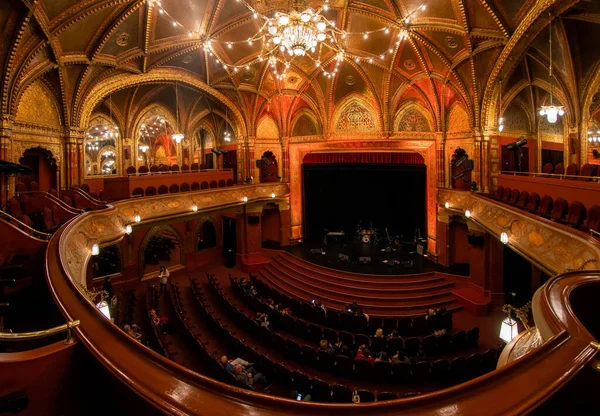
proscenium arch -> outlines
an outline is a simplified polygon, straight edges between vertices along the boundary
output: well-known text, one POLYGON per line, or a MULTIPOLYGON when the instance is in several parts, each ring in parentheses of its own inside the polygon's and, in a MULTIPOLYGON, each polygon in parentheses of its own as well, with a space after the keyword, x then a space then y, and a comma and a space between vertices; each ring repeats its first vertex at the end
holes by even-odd
POLYGON ((76 115, 73 120, 74 125, 84 128, 93 110, 104 97, 124 89, 144 84, 156 84, 173 83, 177 82, 196 89, 209 95, 229 108, 234 115, 237 122, 234 127, 237 131, 235 135, 239 137, 247 135, 248 128, 242 114, 236 104, 224 94, 197 79, 196 75, 188 71, 171 68, 159 68, 143 74, 132 74, 116 73, 98 83, 86 92, 82 100, 81 110, 76 115))

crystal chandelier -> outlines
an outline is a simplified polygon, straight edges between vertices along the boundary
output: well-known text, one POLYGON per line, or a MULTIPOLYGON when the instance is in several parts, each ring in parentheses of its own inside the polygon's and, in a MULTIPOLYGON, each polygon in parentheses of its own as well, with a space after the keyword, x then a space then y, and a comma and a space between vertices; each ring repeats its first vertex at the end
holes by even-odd
POLYGON ((549 68, 550 92, 550 106, 541 106, 540 110, 539 112, 540 116, 546 116, 548 123, 552 124, 557 122, 559 116, 563 116, 565 113, 563 106, 557 106, 553 104, 553 72, 552 49, 552 17, 550 13, 549 14, 550 21, 549 28, 549 61, 550 59, 549 68))
POLYGON ((314 53, 318 44, 326 39, 327 35, 325 31, 328 29, 327 20, 322 16, 311 9, 307 9, 301 13, 293 10, 288 14, 276 14, 276 17, 268 20, 268 32, 271 37, 270 41, 277 45, 282 53, 286 52, 291 56, 304 56, 309 51, 314 53))
POLYGON ((597 145, 600 141, 600 130, 598 130, 595 135, 593 131, 589 131, 587 132, 588 136, 588 141, 594 145, 597 145))

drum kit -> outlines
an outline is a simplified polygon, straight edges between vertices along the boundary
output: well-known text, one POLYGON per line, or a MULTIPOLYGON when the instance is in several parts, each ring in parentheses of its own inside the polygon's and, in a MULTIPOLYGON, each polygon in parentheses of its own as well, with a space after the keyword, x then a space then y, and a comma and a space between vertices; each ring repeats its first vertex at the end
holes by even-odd
POLYGON ((370 244, 371 242, 375 242, 377 239, 377 234, 376 230, 372 229, 361 229, 359 232, 359 237, 362 243, 366 244, 370 244))

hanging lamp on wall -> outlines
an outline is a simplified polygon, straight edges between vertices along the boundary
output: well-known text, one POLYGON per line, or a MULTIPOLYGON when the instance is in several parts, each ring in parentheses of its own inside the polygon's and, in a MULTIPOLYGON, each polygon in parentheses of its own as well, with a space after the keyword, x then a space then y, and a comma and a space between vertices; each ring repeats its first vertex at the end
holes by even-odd
POLYGON ((178 85, 176 81, 175 83, 176 107, 176 132, 172 134, 172 139, 176 141, 177 144, 181 143, 181 142, 184 138, 184 134, 180 133, 179 127, 179 123, 178 102, 178 85))
POLYGON ((566 113, 563 106, 557 106, 553 104, 553 72, 552 49, 552 16, 549 12, 550 25, 549 23, 549 57, 550 61, 549 66, 550 96, 550 106, 541 106, 539 113, 542 116, 546 116, 548 123, 552 124, 557 122, 558 116, 562 116, 566 113))

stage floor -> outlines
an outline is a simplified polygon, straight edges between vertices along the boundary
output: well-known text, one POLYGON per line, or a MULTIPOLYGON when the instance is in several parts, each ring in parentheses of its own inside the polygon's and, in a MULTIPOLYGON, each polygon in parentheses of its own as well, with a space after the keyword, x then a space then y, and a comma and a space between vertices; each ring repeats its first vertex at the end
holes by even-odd
POLYGON ((359 242, 349 238, 346 242, 329 242, 325 247, 322 240, 308 241, 285 248, 291 254, 310 262, 327 267, 357 273, 390 275, 423 273, 436 271, 449 273, 448 268, 439 265, 430 261, 425 257, 416 253, 416 247, 411 244, 392 245, 390 253, 384 250, 388 245, 383 244, 376 246, 359 242), (340 254, 348 255, 351 261, 347 264, 338 260, 340 254), (359 264, 359 257, 371 257, 371 264, 359 264), (311 249, 323 249, 325 254, 312 254, 311 249), (413 261, 413 267, 403 267, 402 262, 413 261), (401 263, 396 264, 394 260, 401 263))

